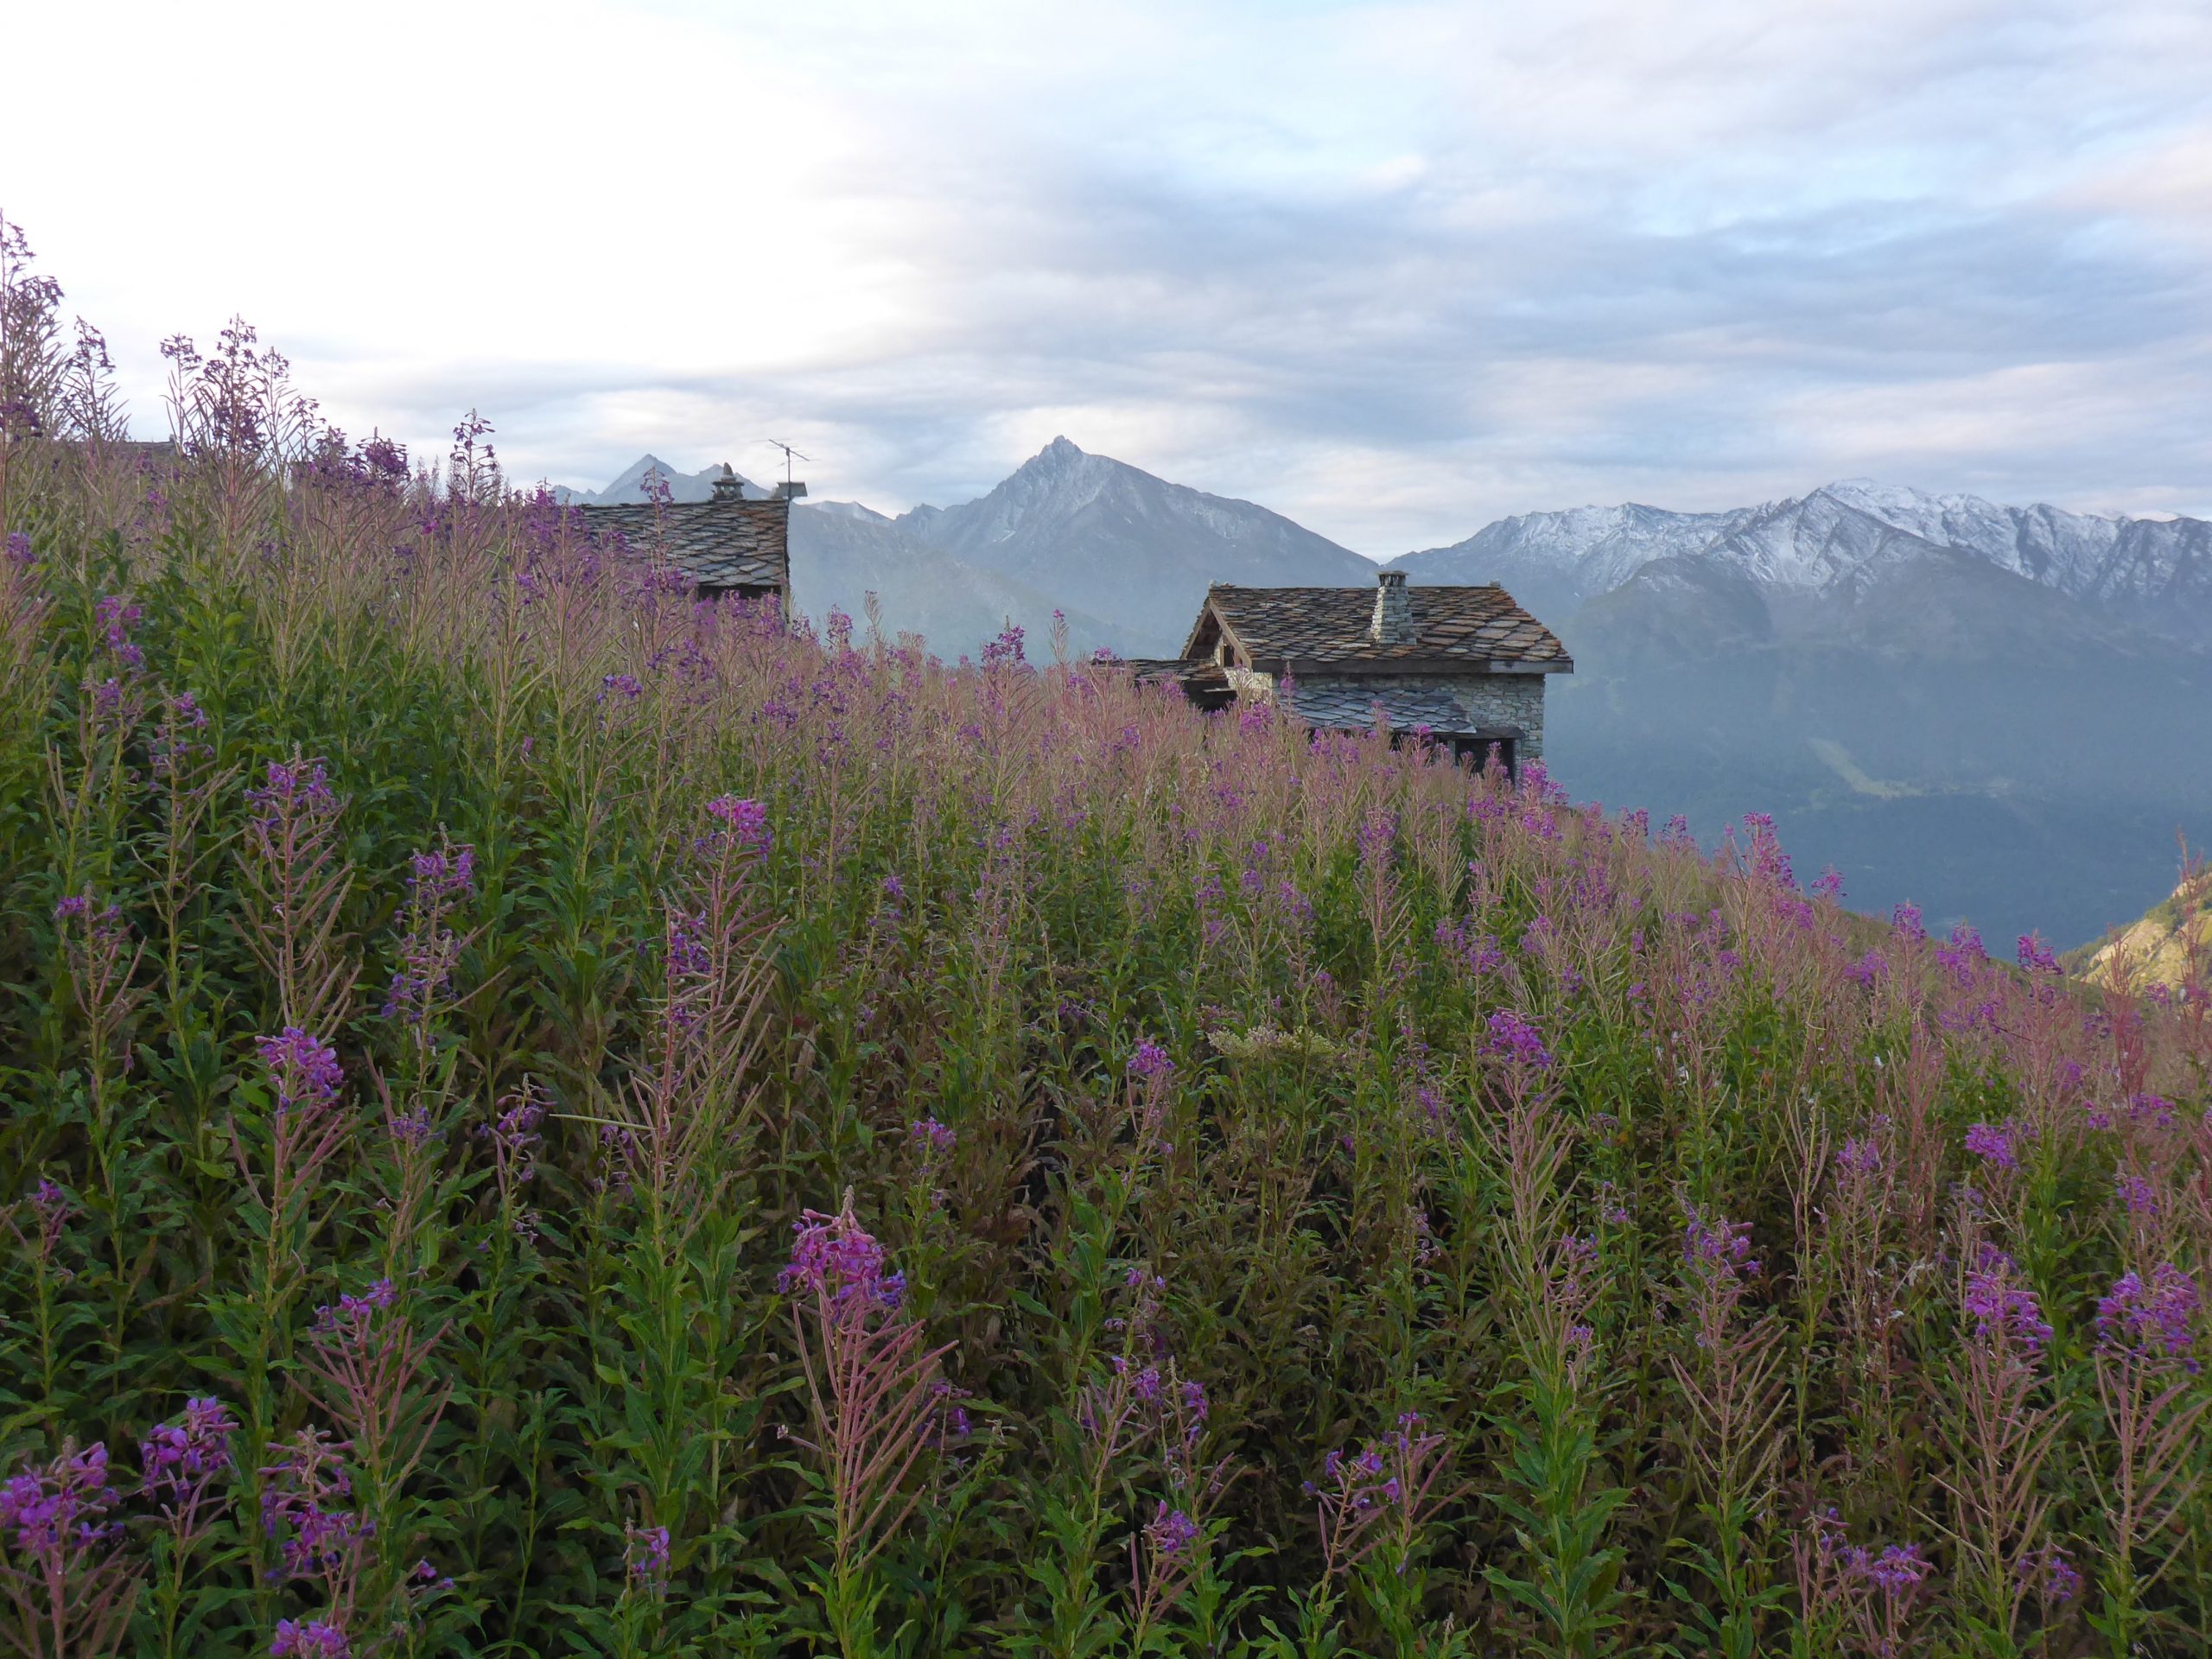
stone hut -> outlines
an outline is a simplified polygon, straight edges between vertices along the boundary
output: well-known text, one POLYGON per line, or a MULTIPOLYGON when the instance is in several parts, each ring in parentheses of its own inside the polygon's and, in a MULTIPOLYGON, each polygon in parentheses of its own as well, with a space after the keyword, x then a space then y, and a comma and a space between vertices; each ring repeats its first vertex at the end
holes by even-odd
POLYGON ((1404 572, 1383 570, 1373 588, 1212 585, 1173 673, 1216 705, 1230 699, 1204 694, 1223 682, 1233 698, 1268 697, 1318 728, 1371 729, 1379 714, 1394 734, 1421 735, 1484 762, 1494 749, 1509 769, 1542 754, 1545 677, 1573 671, 1573 662, 1558 639, 1496 584, 1408 587, 1404 572))
POLYGON ((793 502, 806 493, 804 483, 779 483, 766 499, 747 498, 743 481, 726 462, 706 501, 582 505, 588 527, 602 538, 619 533, 632 549, 657 555, 690 580, 699 598, 733 595, 754 601, 772 595, 786 616, 790 612, 789 522, 793 502))

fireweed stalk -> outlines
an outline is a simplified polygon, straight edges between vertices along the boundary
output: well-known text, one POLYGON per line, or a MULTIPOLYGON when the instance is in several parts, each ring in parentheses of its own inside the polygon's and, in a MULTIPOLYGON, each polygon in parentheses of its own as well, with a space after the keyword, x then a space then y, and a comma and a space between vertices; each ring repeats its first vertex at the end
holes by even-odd
POLYGON ((238 1426, 221 1401, 210 1397, 189 1398, 176 1421, 156 1426, 140 1446, 144 1496, 158 1509, 163 1524, 154 1538, 155 1582, 152 1598, 158 1630, 158 1651, 168 1659, 193 1652, 197 1619, 187 1621, 188 1586, 201 1570, 201 1550, 227 1519, 227 1502, 218 1496, 218 1486, 227 1484, 234 1472, 231 1440, 238 1426))
MULTIPOLYGON (((1142 1038, 1122 1066, 1119 1089, 1102 1101, 1082 1134, 1072 1137, 1062 1206, 1065 1220, 1053 1249, 1065 1305, 1060 1314, 1064 1396, 1050 1414, 1054 1471, 1042 1494, 1039 1547, 1022 1568, 1046 1599, 1045 1611, 1013 1641, 1017 1652, 1079 1659, 1109 1640, 1115 1623, 1109 1592, 1103 1581, 1112 1493, 1132 1478, 1128 1465, 1154 1430, 1161 1363, 1169 1360, 1160 1322, 1166 1281, 1141 1264, 1116 1267, 1114 1249, 1131 1213, 1143 1202, 1173 1149, 1166 1134, 1177 1095, 1177 1064, 1160 1044, 1142 1038)), ((1147 1580, 1136 1611, 1148 1625, 1168 1578, 1147 1580)), ((1179 1545, 1170 1559, 1179 1584, 1185 1551, 1179 1545)))
POLYGON ((10 1344, 18 1370, 37 1377, 39 1400, 48 1402, 48 1413, 57 1408, 67 1342, 71 1331, 91 1317, 84 1307, 62 1294, 76 1275, 61 1257, 70 1224, 79 1208, 67 1192, 50 1179, 41 1176, 26 1196, 0 1213, 16 1244, 12 1262, 30 1286, 30 1343, 33 1355, 27 1363, 18 1344, 10 1344))
MULTIPOLYGON (((1117 1624, 1101 1575, 1114 1497, 1131 1482, 1134 1465, 1156 1424, 1152 1407, 1163 1387, 1158 1324, 1165 1281, 1140 1265, 1126 1268, 1114 1293, 1100 1292, 1091 1320, 1102 1338, 1112 1338, 1112 1351, 1095 1357, 1074 1381, 1070 1405, 1054 1416, 1053 1478, 1045 1490, 1037 1521, 1038 1543, 1023 1564, 1024 1573, 1044 1596, 1045 1608, 1013 1641, 1015 1652, 1043 1659, 1080 1659, 1108 1644, 1117 1624)), ((1078 1282, 1089 1284, 1107 1270, 1099 1239, 1087 1230, 1073 1241, 1085 1264, 1076 1271, 1078 1282)), ((1157 1576, 1144 1585, 1149 1593, 1163 1583, 1157 1576)))
POLYGON ((919 1500, 910 1478, 937 1439, 941 1361, 957 1344, 928 1347, 920 1325, 905 1312, 906 1281, 887 1268, 882 1248, 855 1217, 850 1192, 836 1216, 808 1211, 800 1222, 782 1287, 791 1300, 793 1328, 805 1380, 812 1440, 800 1441, 817 1459, 823 1505, 818 1522, 830 1545, 830 1559, 813 1586, 839 1651, 851 1659, 868 1659, 877 1651, 879 1609, 889 1589, 869 1569, 919 1500))
POLYGON ((1614 1624, 1621 1551, 1603 1542, 1611 1516, 1627 1499, 1621 1489, 1592 1485, 1599 1476, 1592 1401, 1598 1339, 1590 1314, 1599 1287, 1597 1244, 1565 1230, 1567 1200, 1561 1179, 1573 1134, 1554 1095, 1550 1076, 1556 1060, 1535 1026, 1509 1009, 1491 1016, 1481 1052, 1491 1075, 1491 1113, 1483 1123, 1494 1175, 1506 1198, 1496 1235, 1498 1274, 1515 1291, 1514 1336, 1522 1376, 1508 1388, 1518 1408, 1498 1420, 1511 1447, 1503 1473, 1508 1489, 1497 1499, 1525 1558, 1522 1575, 1490 1565, 1484 1574, 1496 1590, 1536 1617, 1551 1652, 1564 1659, 1592 1659, 1604 1631, 1614 1624))
POLYGON ((417 1506, 406 1502, 404 1489, 425 1453, 447 1404, 449 1389, 425 1380, 442 1331, 417 1333, 391 1281, 379 1280, 318 1310, 302 1363, 323 1413, 345 1433, 353 1491, 365 1538, 354 1596, 365 1609, 383 1610, 398 1600, 420 1545, 417 1506))
POLYGON ((144 995, 131 984, 144 955, 118 907, 82 893, 61 899, 54 911, 84 1029, 87 1128, 94 1179, 86 1195, 92 1218, 101 1224, 110 1258, 103 1266, 108 1309, 104 1339, 107 1363, 118 1363, 134 1289, 129 1243, 143 1196, 138 1159, 132 1154, 145 1107, 125 1084, 132 1062, 129 1034, 134 1009, 144 995))
POLYGON ((1343 1584, 1356 1581, 1397 1659, 1439 1659, 1468 1651, 1449 1618, 1432 1641, 1416 1624, 1426 1582, 1421 1566, 1429 1524, 1457 1493, 1438 1484, 1450 1471, 1450 1437, 1427 1429, 1419 1413, 1402 1413, 1395 1431, 1353 1452, 1334 1449, 1325 1456, 1319 1475, 1302 1488, 1313 1507, 1321 1549, 1321 1575, 1311 1591, 1294 1597, 1296 1631, 1288 1636, 1269 1621, 1262 1650, 1270 1659, 1322 1659, 1340 1650, 1344 1629, 1334 1615, 1343 1584))
POLYGON ((264 1090, 244 1115, 235 1109, 228 1126, 233 1157, 250 1204, 253 1250, 243 1286, 215 1300, 209 1312, 230 1355, 232 1375, 243 1397, 248 1464, 257 1478, 276 1427, 280 1376, 292 1357, 292 1314, 308 1279, 309 1254, 322 1202, 324 1171, 345 1150, 358 1125, 341 1094, 345 1078, 334 1051, 300 1028, 289 1027, 255 1043, 264 1090))
POLYGON ((2143 1599, 2170 1569, 2186 1540, 2177 1523, 2202 1478, 2196 1430, 2212 1401, 2202 1386, 2200 1363, 2194 1357, 2202 1298, 2191 1275, 2164 1262, 2147 1274, 2125 1273, 2096 1304, 2094 1366, 2096 1397, 2110 1435, 2109 1461, 2095 1472, 2103 1512, 2102 1605, 2091 1619, 2118 1659, 2139 1650, 2139 1638, 2153 1624, 2143 1599))
POLYGON ((751 1642, 757 1620, 730 1609, 757 1598, 747 1595, 696 1603, 664 1593, 673 1577, 694 1563, 716 1576, 739 1538, 702 1498, 723 1490, 733 1451, 750 1442, 764 1404, 744 1375, 757 1364, 764 1309, 729 1293, 747 1229, 748 1192, 741 1181, 760 1092, 749 1076, 760 1051, 771 923, 757 907, 757 870, 773 838, 760 803, 725 795, 705 803, 664 907, 649 1061, 605 1103, 607 1115, 568 1114, 596 1128, 604 1159, 597 1201, 612 1249, 597 1263, 605 1305, 590 1313, 598 1383, 589 1411, 625 1455, 601 1478, 603 1532, 625 1539, 625 1595, 612 1617, 590 1623, 595 1640, 623 1655, 646 1651, 663 1629, 711 1630, 723 1643, 751 1642), (652 1570, 637 1571, 639 1529, 665 1541, 646 1553, 652 1570))
POLYGON ((244 911, 249 939, 276 988, 277 1023, 286 1027, 312 1029, 349 992, 359 971, 346 954, 340 922, 353 874, 339 836, 345 804, 331 789, 325 761, 296 754, 289 763, 269 762, 262 785, 245 791, 250 817, 238 857, 249 901, 244 911))
POLYGON ((1747 1225, 1704 1217, 1688 1208, 1682 1241, 1683 1286, 1679 1297, 1688 1333, 1688 1351, 1671 1352, 1668 1361, 1688 1415, 1682 1424, 1684 1448, 1705 1492, 1698 1509, 1712 1529, 1712 1541, 1688 1541, 1684 1550, 1718 1605, 1679 1587, 1690 1621, 1724 1659, 1750 1659, 1760 1650, 1761 1630, 1783 1597, 1783 1586, 1771 1582, 1760 1541, 1771 1506, 1781 1443, 1774 1430, 1788 1402, 1782 1369, 1783 1329, 1771 1311, 1746 1317, 1743 1305, 1761 1268, 1751 1253, 1747 1225))
POLYGON ((1949 1380, 1945 1433, 1953 1448, 1952 1473, 1946 1480, 1955 1507, 1960 1579, 1970 1590, 1976 1634, 1993 1654, 2017 1653, 2021 1607, 2035 1586, 2031 1564, 2041 1553, 2044 1522, 2051 1500, 2040 1484, 2041 1471, 2058 1438, 2060 1425, 2056 1409, 2037 1401, 2044 1387, 2038 1367, 2054 1332, 2043 1319, 2038 1299, 2011 1257, 1987 1243, 1968 1243, 1975 1259, 1961 1274, 1961 1310, 1968 1325, 1964 1363, 1949 1380))

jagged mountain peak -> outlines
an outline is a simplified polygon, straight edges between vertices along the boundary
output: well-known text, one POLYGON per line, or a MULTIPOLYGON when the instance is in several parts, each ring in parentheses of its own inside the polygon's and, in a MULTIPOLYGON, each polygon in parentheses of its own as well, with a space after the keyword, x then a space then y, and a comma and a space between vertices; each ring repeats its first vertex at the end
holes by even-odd
POLYGON ((925 543, 1104 615, 1126 618, 1133 648, 1170 650, 1185 635, 1211 580, 1271 585, 1364 583, 1372 580, 1372 563, 1262 506, 1167 481, 1128 463, 1084 450, 1064 435, 1054 438, 984 496, 958 506, 918 508, 897 520, 901 529, 925 543))
MULTIPOLYGON (((597 505, 635 505, 650 499, 645 483, 650 474, 658 474, 667 484, 671 502, 702 502, 712 499, 714 482, 721 476, 723 463, 715 463, 687 474, 649 451, 620 472, 603 488, 594 492, 557 486, 556 494, 567 502, 597 505)), ((738 476, 746 499, 762 499, 772 493, 740 473, 738 476)))

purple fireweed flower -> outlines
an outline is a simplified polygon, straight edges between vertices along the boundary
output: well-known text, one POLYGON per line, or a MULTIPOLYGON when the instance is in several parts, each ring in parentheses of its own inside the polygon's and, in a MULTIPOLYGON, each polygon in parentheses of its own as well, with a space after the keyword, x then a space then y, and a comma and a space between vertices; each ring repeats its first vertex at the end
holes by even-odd
POLYGON ((119 1505, 119 1496, 108 1481, 108 1452, 104 1443, 96 1443, 80 1451, 69 1446, 49 1463, 30 1465, 0 1485, 0 1529, 11 1534, 11 1547, 19 1554, 51 1560, 119 1535, 120 1525, 105 1518, 119 1505))
MULTIPOLYGON (((2129 1096, 2124 1106, 2129 1122, 2140 1126, 2147 1124, 2159 1130, 2173 1129, 2177 1122, 2173 1103, 2151 1093, 2139 1092, 2129 1096)), ((2208 1112, 2208 1120, 2212 1120, 2212 1112, 2208 1112)))
POLYGON ((143 1483, 149 1492, 168 1500, 178 1499, 232 1465, 230 1438, 238 1427, 220 1401, 209 1397, 190 1397, 179 1422, 158 1425, 141 1445, 143 1483))
POLYGON ((336 1624, 319 1619, 296 1621, 287 1618, 279 1622, 269 1650, 275 1659, 349 1659, 350 1647, 343 1629, 336 1624))
POLYGON ((671 1542, 669 1529, 664 1526, 644 1528, 630 1525, 626 1531, 626 1566, 632 1578, 655 1581, 665 1575, 670 1563, 671 1542))
POLYGON ((297 1107, 317 1109, 332 1103, 344 1077, 334 1050, 297 1027, 287 1027, 279 1035, 257 1038, 257 1050, 276 1089, 278 1110, 284 1111, 297 1107))
POLYGON ((759 800, 723 794, 707 803, 708 814, 726 826, 740 847, 765 855, 773 842, 766 805, 759 800))
POLYGON ((1200 1529, 1181 1510, 1172 1510, 1162 1499, 1158 1504, 1154 1518, 1144 1528, 1147 1541, 1158 1556, 1171 1560, 1177 1558, 1200 1537, 1200 1529))
POLYGON ((2018 1142, 2031 1138, 2031 1132, 2014 1119, 2000 1124, 1977 1123, 1969 1127, 1965 1138, 1965 1149, 1991 1167, 2014 1171, 2019 1167, 2018 1142))
POLYGON ((2122 1174, 2117 1178, 2116 1192, 2123 1208, 2131 1217, 2156 1217, 2161 1208, 2156 1187, 2148 1179, 2135 1174, 2122 1174))
POLYGON ((131 631, 143 619, 143 609, 119 594, 101 597, 95 608, 109 652, 127 670, 135 671, 144 667, 143 652, 131 639, 131 631))
POLYGON ((863 1309, 874 1306, 894 1311, 903 1301, 906 1285, 902 1274, 886 1274, 886 1255, 880 1243, 860 1225, 849 1205, 835 1217, 808 1210, 793 1226, 796 1237, 790 1262, 779 1275, 779 1287, 785 1294, 801 1287, 826 1294, 834 1304, 863 1309))
POLYGON ((1480 1052, 1504 1059, 1509 1064, 1538 1071, 1550 1067, 1554 1060, 1537 1028, 1523 1016, 1511 1009, 1499 1009, 1490 1015, 1487 1023, 1488 1038, 1480 1052))
MULTIPOLYGON (((49 1179, 42 1177, 35 1183, 29 1202, 38 1223, 35 1239, 31 1241, 41 1262, 50 1263, 76 1206, 66 1191, 49 1179)), ((61 1275, 66 1279, 68 1275, 65 1268, 61 1275)))
POLYGON ((1980 1266, 1968 1272, 1963 1300, 1963 1313, 1974 1320, 1978 1338, 2018 1343, 2031 1351, 2039 1351, 2052 1339, 2053 1328, 2042 1319, 2037 1295, 2031 1288, 2011 1282, 2015 1264, 2001 1252, 1985 1247, 1980 1266))
POLYGON ((346 1446, 319 1430, 302 1429, 283 1445, 282 1461, 259 1470, 264 1483, 261 1497, 262 1524, 267 1537, 279 1541, 285 1577, 327 1577, 347 1572, 372 1528, 352 1512, 334 1507, 334 1500, 351 1496, 351 1485, 340 1458, 346 1446))
POLYGON ((1862 1549, 1847 1552, 1854 1559, 1848 1563, 1853 1573, 1891 1594, 1902 1593, 1922 1583, 1932 1570, 1932 1564, 1922 1557, 1919 1544, 1888 1545, 1878 1556, 1862 1549))
POLYGON ((1869 950, 1857 962, 1846 967, 1844 970, 1846 977, 1864 988, 1870 989, 1886 980, 1889 971, 1888 961, 1878 951, 1869 950))
POLYGON ((13 531, 7 534, 5 540, 6 556, 10 562, 20 566, 32 563, 33 557, 30 538, 25 531, 13 531))
POLYGON ((541 1087, 532 1080, 527 1080, 520 1090, 501 1098, 493 1122, 478 1131, 490 1140, 502 1185, 527 1183, 534 1178, 536 1153, 542 1142, 540 1129, 544 1119, 544 1096, 541 1087))
POLYGON ((1925 941, 1927 935, 1921 910, 1911 903, 1900 903, 1892 909, 1892 928, 1896 933, 1909 942, 1916 944, 1925 941))
POLYGON ((1615 1184, 1610 1180, 1600 1180, 1598 1188, 1600 1219, 1608 1225, 1625 1225, 1632 1219, 1631 1211, 1621 1198, 1615 1184))
POLYGON ((1815 898, 1840 902, 1845 894, 1843 877, 1834 868, 1831 866, 1825 868, 1820 877, 1814 882, 1810 891, 1815 898))
POLYGON ((296 765, 271 761, 266 765, 264 786, 246 791, 246 798, 256 814, 256 823, 265 833, 273 830, 289 811, 323 812, 335 809, 338 801, 329 787, 325 763, 318 759, 302 761, 296 765))
POLYGON ((2202 1298, 2190 1274, 2171 1264, 2162 1263, 2153 1268, 2148 1284, 2133 1270, 2123 1275, 2098 1303, 2095 1321, 2101 1348, 2154 1359, 2179 1359, 2192 1375, 2200 1368, 2190 1356, 2194 1340, 2194 1325, 2202 1298))
POLYGON ((318 1307, 314 1329, 318 1332, 327 1334, 349 1327, 357 1327, 369 1322, 377 1312, 389 1310, 396 1305, 397 1293, 391 1279, 378 1279, 360 1295, 342 1294, 335 1308, 327 1304, 318 1307))
POLYGON ((1749 1223, 1732 1223, 1722 1218, 1709 1223, 1694 1210, 1689 1211, 1685 1224, 1683 1247, 1685 1261, 1699 1275, 1717 1274, 1735 1281, 1757 1275, 1760 1265, 1752 1254, 1749 1223))
POLYGON ((1190 1422, 1185 1433, 1186 1442, 1194 1444, 1200 1436, 1210 1411, 1210 1404, 1204 1384, 1194 1381, 1184 1381, 1179 1387, 1183 1412, 1190 1422))
POLYGON ((2056 1545, 2046 1545, 2042 1550, 2018 1561, 2014 1571, 2024 1586, 2040 1591, 2041 1599, 2049 1605, 2061 1605, 2076 1599, 2082 1586, 2082 1576, 2056 1545))
POLYGON ((1129 1075, 1149 1081, 1164 1082, 1175 1071, 1175 1065, 1164 1049, 1148 1040, 1141 1040, 1134 1056, 1128 1064, 1127 1070, 1129 1075))
POLYGON ((468 893, 473 888, 474 855, 473 846, 466 844, 456 847, 437 849, 413 854, 410 861, 409 885, 413 893, 428 900, 447 900, 468 893))
POLYGON ((2060 967, 2054 953, 2037 932, 2018 936, 2015 957, 2021 968, 2031 972, 2054 974, 2060 972, 2060 967))
POLYGON ((614 673, 602 677, 601 690, 599 700, 603 702, 611 693, 632 701, 640 696, 643 689, 641 683, 635 676, 626 673, 614 673))
POLYGON ((1883 1165, 1878 1144, 1871 1137, 1847 1137, 1836 1159, 1838 1168, 1848 1173, 1868 1175, 1878 1173, 1883 1165))
POLYGON ((406 1147, 417 1150, 429 1145, 439 1136, 428 1102, 419 1103, 407 1114, 392 1116, 388 1122, 388 1132, 392 1139, 406 1147))
POLYGON ((931 1116, 910 1125, 910 1136, 914 1145, 926 1159, 950 1150, 957 1142, 956 1132, 931 1116))
POLYGON ((668 915, 664 938, 666 966, 670 974, 681 977, 702 977, 712 971, 715 958, 707 938, 709 924, 705 912, 692 913, 671 907, 668 915))
POLYGON ((172 717, 176 723, 189 729, 203 729, 208 723, 209 717, 191 693, 182 693, 173 698, 171 703, 172 717))

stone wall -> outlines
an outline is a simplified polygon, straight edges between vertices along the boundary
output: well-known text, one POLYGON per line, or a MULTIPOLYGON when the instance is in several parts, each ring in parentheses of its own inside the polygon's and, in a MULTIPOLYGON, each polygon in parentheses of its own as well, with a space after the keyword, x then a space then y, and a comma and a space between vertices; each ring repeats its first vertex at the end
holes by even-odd
MULTIPOLYGON (((1447 676, 1320 676, 1295 679, 1296 695, 1301 702, 1310 699, 1344 709, 1345 723, 1365 724, 1363 712, 1379 699, 1388 704, 1395 696, 1433 706, 1440 695, 1449 699, 1469 727, 1518 725, 1527 734, 1519 752, 1526 759, 1542 758, 1545 675, 1529 673, 1447 676)), ((1225 669, 1226 678, 1239 697, 1273 698, 1276 690, 1276 676, 1230 666, 1225 669)), ((1446 721, 1432 717, 1421 722, 1441 726, 1446 721)))
POLYGON ((1543 752, 1544 675, 1538 674, 1484 674, 1453 677, 1376 676, 1312 677, 1295 682, 1301 700, 1308 694, 1333 702, 1345 699, 1355 708, 1367 708, 1376 700, 1390 701, 1393 694, 1431 702, 1440 693, 1448 697, 1471 727, 1517 725, 1528 734, 1519 751, 1527 759, 1541 759, 1543 752))

